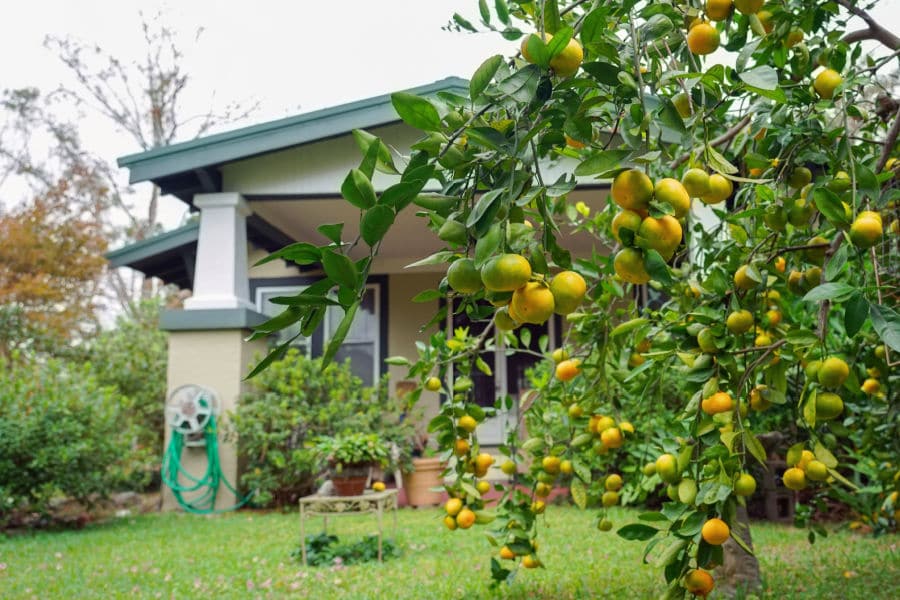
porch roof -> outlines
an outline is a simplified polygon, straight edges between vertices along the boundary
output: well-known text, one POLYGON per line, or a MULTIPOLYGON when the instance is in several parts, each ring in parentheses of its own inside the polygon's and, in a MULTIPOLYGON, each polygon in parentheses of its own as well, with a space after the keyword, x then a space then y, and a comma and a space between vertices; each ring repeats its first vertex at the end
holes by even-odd
MULTIPOLYGON (((221 191, 221 175, 217 167, 236 161, 347 134, 354 129, 375 127, 399 121, 389 94, 385 94, 320 110, 259 124, 118 158, 118 166, 129 169, 131 183, 151 181, 158 185, 164 194, 172 194, 190 204, 194 194, 221 191)), ((429 96, 442 92, 468 93, 468 81, 454 76, 408 90, 417 95, 429 96)))

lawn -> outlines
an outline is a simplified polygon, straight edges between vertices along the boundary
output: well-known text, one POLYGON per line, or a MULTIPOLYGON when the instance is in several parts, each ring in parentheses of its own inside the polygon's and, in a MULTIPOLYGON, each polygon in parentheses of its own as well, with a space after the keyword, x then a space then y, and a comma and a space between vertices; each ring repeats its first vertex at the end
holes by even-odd
MULTIPOLYGON (((0 596, 4 598, 281 598, 396 598, 425 599, 454 598, 656 598, 663 589, 661 572, 639 563, 643 543, 624 541, 614 534, 595 531, 592 513, 554 506, 547 509, 548 526, 541 534, 541 556, 547 569, 520 572, 512 584, 496 591, 489 588, 489 545, 479 530, 449 532, 441 526, 439 510, 401 510, 397 538, 402 556, 384 563, 350 567, 304 568, 289 556, 299 541, 297 514, 246 512, 207 517, 170 513, 120 519, 79 531, 38 533, 0 540, 0 596)), ((753 528, 769 598, 900 598, 900 536, 874 539, 840 530, 810 547, 803 530, 761 523, 753 528)), ((340 518, 331 529, 343 537, 371 533, 374 520, 353 516, 340 518)), ((634 519, 636 512, 621 510, 614 513, 617 526, 634 519)), ((322 521, 311 520, 314 532, 322 521)))

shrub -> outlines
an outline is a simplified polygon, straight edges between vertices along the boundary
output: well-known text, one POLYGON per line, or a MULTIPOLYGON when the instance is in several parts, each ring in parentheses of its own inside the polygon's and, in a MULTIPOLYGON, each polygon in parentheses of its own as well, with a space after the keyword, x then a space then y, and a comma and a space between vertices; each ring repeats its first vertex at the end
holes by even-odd
POLYGON ((120 401, 113 389, 100 386, 88 367, 77 367, 52 359, 42 363, 15 363, 0 358, 0 506, 0 523, 8 522, 19 509, 47 513, 51 499, 58 497, 73 498, 88 505, 95 494, 103 495, 120 481, 122 474, 120 460, 127 455, 130 432, 122 427, 120 401))
POLYGON ((330 365, 323 369, 320 359, 310 359, 292 349, 282 360, 275 362, 251 381, 253 390, 244 396, 231 418, 230 438, 237 437, 244 466, 241 482, 245 488, 258 490, 253 502, 260 505, 291 505, 300 497, 313 491, 316 477, 324 466, 314 445, 316 438, 361 432, 377 432, 384 441, 406 445, 412 433, 412 424, 405 419, 401 402, 388 396, 386 377, 382 380, 377 390, 365 387, 360 379, 352 374, 349 363, 330 365))

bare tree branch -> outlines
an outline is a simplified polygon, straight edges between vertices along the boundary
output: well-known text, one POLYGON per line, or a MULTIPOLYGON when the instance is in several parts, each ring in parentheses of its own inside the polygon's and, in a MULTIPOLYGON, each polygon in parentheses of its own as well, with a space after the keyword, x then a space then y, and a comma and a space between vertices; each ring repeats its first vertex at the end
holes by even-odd
MULTIPOLYGON (((726 132, 711 141, 708 145, 716 147, 720 146, 732 140, 750 123, 751 115, 746 115, 726 132)), ((675 169, 685 162, 690 159, 691 152, 686 152, 669 165, 669 169, 675 169)))
POLYGON ((868 12, 849 2, 849 0, 837 0, 837 2, 851 13, 864 21, 868 26, 867 28, 849 33, 844 36, 843 41, 851 43, 869 39, 877 41, 892 50, 896 50, 900 49, 900 39, 891 32, 880 25, 868 12))

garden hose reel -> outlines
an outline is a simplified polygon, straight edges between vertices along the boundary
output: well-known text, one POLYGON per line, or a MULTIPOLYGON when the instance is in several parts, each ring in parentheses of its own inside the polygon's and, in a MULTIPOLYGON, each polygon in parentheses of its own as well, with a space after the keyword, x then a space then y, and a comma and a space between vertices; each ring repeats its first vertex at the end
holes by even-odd
POLYGON ((184 446, 206 446, 206 438, 204 433, 214 416, 219 416, 220 406, 216 393, 208 388, 195 384, 187 384, 176 388, 170 395, 165 410, 167 424, 176 432, 184 436, 184 446))

